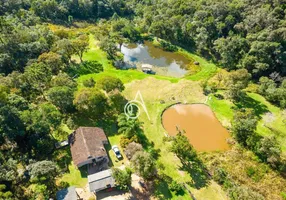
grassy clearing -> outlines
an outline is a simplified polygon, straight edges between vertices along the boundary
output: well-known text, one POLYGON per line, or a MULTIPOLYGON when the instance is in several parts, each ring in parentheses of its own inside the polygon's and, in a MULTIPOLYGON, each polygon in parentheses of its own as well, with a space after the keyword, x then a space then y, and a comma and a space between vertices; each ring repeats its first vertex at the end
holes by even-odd
POLYGON ((205 80, 210 78, 215 75, 215 74, 217 71, 217 66, 214 64, 197 55, 190 52, 184 51, 186 50, 181 49, 179 52, 179 53, 184 55, 184 56, 188 57, 192 60, 198 61, 200 64, 201 69, 198 73, 188 76, 184 77, 188 80, 195 80, 193 81, 201 80, 205 80))
MULTIPOLYGON (((165 135, 165 131, 161 124, 161 114, 166 107, 178 102, 189 103, 203 103, 206 99, 198 82, 195 82, 186 80, 182 80, 175 84, 168 81, 158 80, 154 78, 147 78, 143 80, 139 80, 126 84, 126 88, 123 94, 129 99, 133 99, 135 96, 137 91, 140 91, 142 95, 151 119, 150 121, 145 113, 140 114, 140 121, 144 122, 144 132, 147 138, 154 143, 156 149, 160 149, 160 155, 158 161, 164 165, 163 173, 169 176, 173 179, 179 182, 195 182, 199 180, 194 180, 192 174, 180 170, 181 164, 179 160, 168 149, 168 144, 163 142, 163 138, 165 135), (163 104, 159 103, 162 101, 166 102, 163 104)), ((210 184, 200 189, 193 188, 192 191, 197 194, 194 196, 202 197, 198 199, 214 199, 221 200, 226 199, 225 194, 216 183, 212 182, 210 184)), ((163 195, 167 199, 177 199, 180 197, 168 192, 167 184, 163 187, 161 184, 157 189, 157 193, 163 195)), ((186 199, 191 199, 186 192, 186 199)))
POLYGON ((72 163, 70 163, 68 167, 69 171, 69 173, 66 173, 57 181, 62 182, 67 182, 70 186, 74 186, 78 187, 83 188, 86 186, 87 182, 87 170, 85 169, 78 170, 74 164, 72 163))
POLYGON ((256 101, 260 102, 267 109, 264 111, 270 112, 274 115, 274 119, 273 122, 269 123, 265 123, 263 119, 266 113, 261 114, 261 119, 258 124, 257 131, 260 135, 266 136, 271 135, 275 135, 280 143, 283 151, 286 152, 286 139, 285 141, 286 135, 286 127, 284 123, 283 122, 282 113, 281 109, 275 106, 268 102, 265 98, 258 94, 252 93, 250 93, 247 95, 256 101))

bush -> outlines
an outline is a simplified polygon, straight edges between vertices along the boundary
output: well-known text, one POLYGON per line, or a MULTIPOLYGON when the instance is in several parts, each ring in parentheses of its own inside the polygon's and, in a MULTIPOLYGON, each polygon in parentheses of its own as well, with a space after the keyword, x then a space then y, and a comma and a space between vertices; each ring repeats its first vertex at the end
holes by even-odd
POLYGON ((160 40, 159 43, 160 48, 161 48, 166 51, 174 52, 178 51, 178 48, 174 45, 173 45, 170 43, 163 40, 160 40))
POLYGON ((126 170, 121 170, 117 168, 113 168, 112 171, 112 175, 115 180, 116 184, 120 187, 121 190, 128 190, 128 186, 131 185, 131 175, 132 173, 130 169, 128 168, 124 169, 126 170))
POLYGON ((126 148, 126 146, 133 142, 138 143, 139 141, 138 137, 136 135, 134 136, 129 139, 126 137, 125 136, 121 137, 120 141, 120 145, 122 148, 126 148))
POLYGON ((132 142, 128 144, 125 150, 125 153, 128 159, 130 160, 135 153, 139 151, 142 151, 143 149, 142 145, 134 142, 132 142))
POLYGON ((228 194, 231 200, 264 200, 265 198, 260 194, 256 192, 245 186, 235 186, 228 190, 228 194))
POLYGON ((214 173, 213 177, 216 182, 222 185, 226 181, 227 177, 227 172, 222 168, 217 168, 214 172, 214 173))
POLYGON ((86 87, 90 87, 90 88, 94 87, 96 82, 95 82, 93 78, 91 78, 83 81, 83 85, 86 87))
POLYGON ((170 185, 169 183, 169 189, 177 194, 183 191, 183 187, 182 184, 177 183, 176 181, 172 181, 170 185))
POLYGON ((103 77, 97 81, 97 83, 98 87, 106 91, 106 92, 110 92, 116 89, 118 89, 120 92, 124 90, 125 87, 124 86, 123 82, 118 78, 110 76, 106 76, 104 77, 103 77))

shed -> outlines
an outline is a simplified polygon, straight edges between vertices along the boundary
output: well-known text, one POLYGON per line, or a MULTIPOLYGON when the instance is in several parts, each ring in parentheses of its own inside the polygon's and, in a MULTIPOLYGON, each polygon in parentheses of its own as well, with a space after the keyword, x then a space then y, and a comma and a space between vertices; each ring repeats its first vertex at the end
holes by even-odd
POLYGON ((148 71, 152 71, 153 66, 149 64, 142 64, 142 71, 145 71, 143 72, 148 71))
POLYGON ((88 180, 90 192, 97 192, 105 189, 114 187, 115 185, 115 180, 112 176, 112 172, 111 169, 108 169, 88 176, 88 180))

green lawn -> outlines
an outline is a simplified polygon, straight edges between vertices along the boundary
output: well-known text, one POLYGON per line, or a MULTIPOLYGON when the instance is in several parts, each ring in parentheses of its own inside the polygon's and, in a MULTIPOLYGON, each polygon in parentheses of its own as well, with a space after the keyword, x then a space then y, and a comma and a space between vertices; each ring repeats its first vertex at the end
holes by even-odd
POLYGON ((64 174, 58 181, 61 182, 67 182, 70 186, 74 186, 82 188, 84 188, 88 182, 87 179, 87 170, 83 168, 83 169, 78 170, 74 164, 72 163, 70 163, 69 167, 68 165, 69 172, 64 174))

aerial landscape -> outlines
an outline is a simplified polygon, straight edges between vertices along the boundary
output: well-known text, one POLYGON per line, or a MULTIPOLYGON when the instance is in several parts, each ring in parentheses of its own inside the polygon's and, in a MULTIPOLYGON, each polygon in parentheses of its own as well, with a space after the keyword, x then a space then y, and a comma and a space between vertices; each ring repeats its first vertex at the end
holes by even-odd
POLYGON ((286 0, 66 0, 1 0, 0 7, 0 200, 129 200, 286 200, 286 0))

